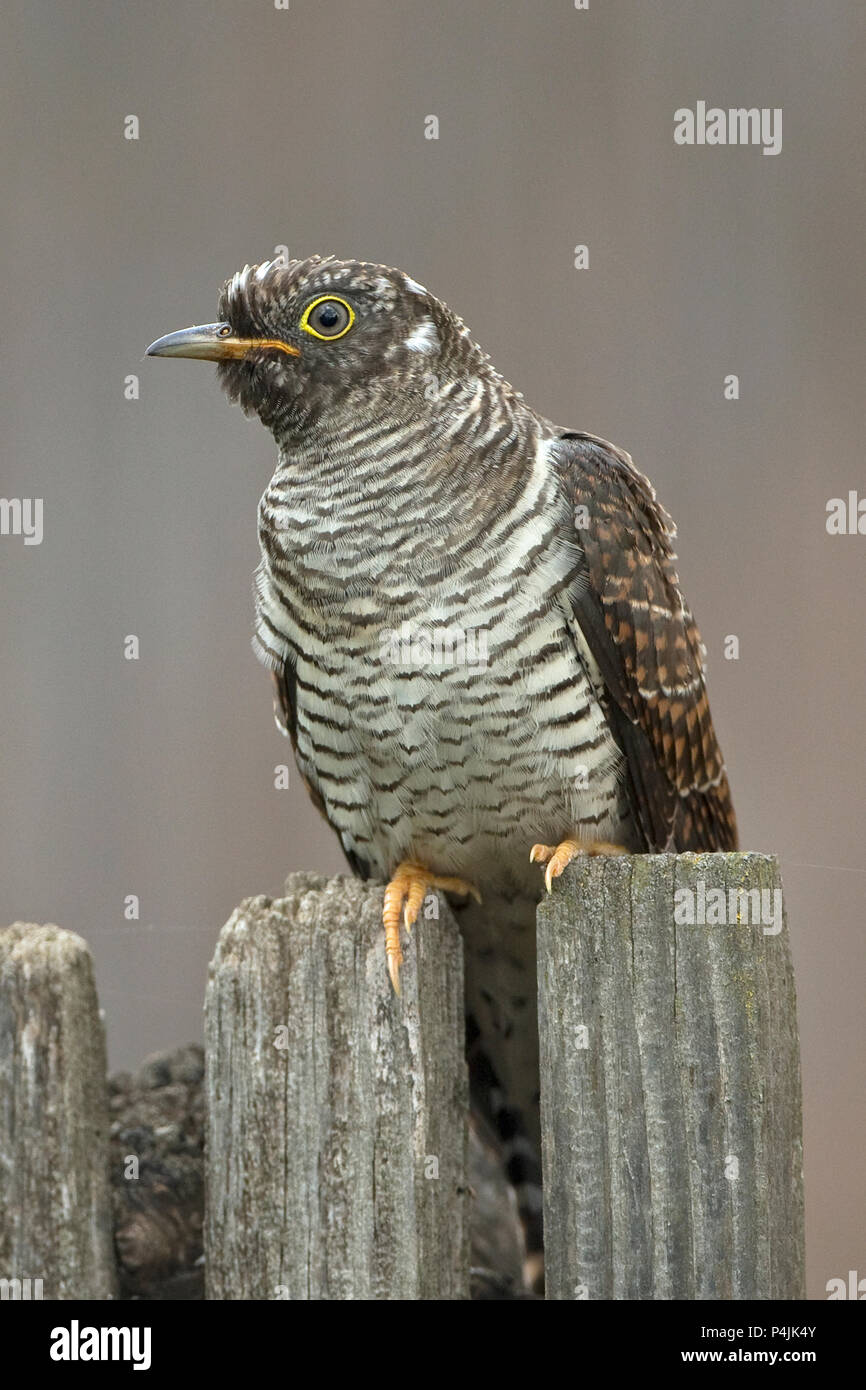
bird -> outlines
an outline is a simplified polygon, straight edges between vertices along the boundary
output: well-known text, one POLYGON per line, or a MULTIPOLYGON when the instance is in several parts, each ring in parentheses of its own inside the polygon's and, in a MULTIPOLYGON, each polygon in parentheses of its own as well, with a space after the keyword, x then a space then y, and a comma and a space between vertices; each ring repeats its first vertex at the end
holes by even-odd
POLYGON ((457 909, 465 950, 466 1031, 471 1087, 500 1135, 526 1234, 528 1278, 543 1269, 535 919, 538 902, 577 855, 735 850, 737 829, 728 778, 708 705, 703 644, 677 575, 673 522, 627 452, 598 436, 552 423, 503 378, 457 314, 404 271, 371 262, 314 255, 245 266, 222 285, 217 321, 173 332, 150 344, 147 355, 212 360, 228 399, 265 424, 277 444, 277 467, 259 502, 254 649, 275 682, 275 709, 313 801, 333 828, 355 875, 384 882, 383 921, 387 967, 398 994, 404 944, 430 894, 442 889, 457 909))

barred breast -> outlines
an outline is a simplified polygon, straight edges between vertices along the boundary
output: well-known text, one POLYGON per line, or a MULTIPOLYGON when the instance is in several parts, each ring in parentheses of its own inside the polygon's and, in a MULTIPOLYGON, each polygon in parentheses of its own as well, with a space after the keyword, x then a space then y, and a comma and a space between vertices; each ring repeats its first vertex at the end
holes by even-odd
POLYGON ((550 442, 541 437, 510 506, 499 510, 481 536, 474 524, 465 539, 453 525, 447 554, 437 545, 436 520, 419 510, 417 499, 430 496, 405 477, 414 442, 411 433, 386 442, 400 457, 400 488, 375 453, 375 423, 350 442, 354 468, 342 471, 336 460, 330 489, 323 494, 321 462, 316 490, 304 484, 302 460, 278 471, 260 506, 263 557, 258 576, 257 649, 268 665, 292 660, 296 673, 296 741, 300 768, 318 792, 347 852, 385 878, 401 858, 416 857, 436 871, 519 891, 535 892, 538 874, 527 861, 533 841, 555 842, 580 825, 590 838, 615 838, 625 813, 618 768, 620 759, 599 698, 600 680, 575 628, 564 591, 575 566, 554 473, 549 466, 550 442))

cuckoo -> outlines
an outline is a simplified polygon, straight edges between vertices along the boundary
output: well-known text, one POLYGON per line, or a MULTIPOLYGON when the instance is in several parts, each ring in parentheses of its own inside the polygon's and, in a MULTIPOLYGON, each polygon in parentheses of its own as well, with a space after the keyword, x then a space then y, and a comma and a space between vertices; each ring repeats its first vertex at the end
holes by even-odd
POLYGON ((149 355, 213 360, 228 398, 261 420, 277 441, 277 465, 257 509, 261 559, 255 580, 255 650, 276 681, 276 710, 313 800, 335 831, 354 873, 383 880, 386 960, 397 992, 407 933, 434 888, 454 895, 465 943, 469 1072, 507 1146, 509 1174, 517 1187, 530 1247, 540 1248, 538 1047, 535 966, 535 910, 541 894, 578 854, 735 849, 738 837, 727 777, 708 707, 701 638, 678 583, 672 521, 627 453, 597 436, 552 424, 506 382, 451 309, 402 271, 371 263, 315 257, 246 267, 223 285, 217 322, 172 333, 151 344, 149 355))

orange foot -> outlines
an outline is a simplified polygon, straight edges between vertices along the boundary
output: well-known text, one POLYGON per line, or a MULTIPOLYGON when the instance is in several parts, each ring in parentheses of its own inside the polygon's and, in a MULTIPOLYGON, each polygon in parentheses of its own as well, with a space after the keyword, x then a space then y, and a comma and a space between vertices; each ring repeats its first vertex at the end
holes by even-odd
POLYGON ((530 861, 548 865, 545 874, 545 882, 548 893, 552 892, 552 880, 561 875, 565 868, 578 856, 622 855, 628 852, 625 848, 605 841, 582 842, 575 839, 566 839, 556 847, 536 843, 530 851, 530 861))
POLYGON ((415 923, 426 892, 431 888, 471 896, 480 904, 481 897, 477 889, 460 878, 438 876, 416 861, 404 860, 397 867, 385 890, 383 914, 386 943, 385 949, 389 975, 396 994, 400 995, 400 969, 403 959, 400 943, 400 914, 403 907, 403 920, 408 932, 415 923))

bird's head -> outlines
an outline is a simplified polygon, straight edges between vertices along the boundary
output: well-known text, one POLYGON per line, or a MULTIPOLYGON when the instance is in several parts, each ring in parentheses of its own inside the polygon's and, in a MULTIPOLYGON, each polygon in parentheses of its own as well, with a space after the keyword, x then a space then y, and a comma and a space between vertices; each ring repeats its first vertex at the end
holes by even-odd
POLYGON ((277 436, 302 430, 343 407, 356 410, 359 395, 382 406, 399 393, 400 401, 429 398, 441 372, 478 352, 460 321, 439 301, 401 271, 374 264, 314 256, 304 261, 268 262, 241 270, 223 285, 217 322, 185 329, 160 338, 147 349, 147 355, 194 358, 217 362, 223 389, 249 413, 256 413, 277 436))

